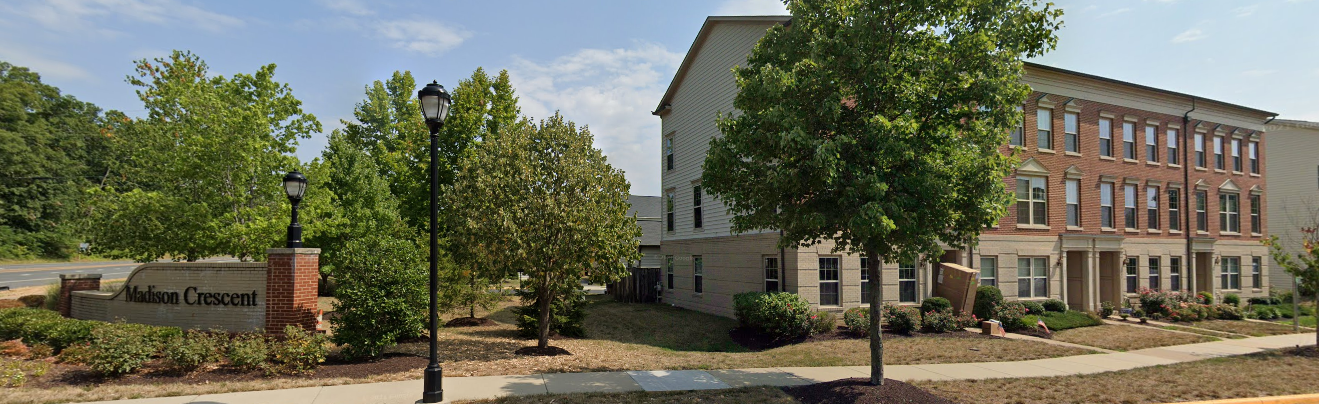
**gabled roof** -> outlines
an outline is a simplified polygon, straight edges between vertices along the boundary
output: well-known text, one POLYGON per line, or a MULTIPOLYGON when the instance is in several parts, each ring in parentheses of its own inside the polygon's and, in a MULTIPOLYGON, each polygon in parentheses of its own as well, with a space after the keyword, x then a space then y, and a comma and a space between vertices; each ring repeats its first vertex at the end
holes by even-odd
POLYGON ((671 101, 680 83, 684 78, 697 53, 709 36, 714 26, 721 23, 735 22, 740 23, 762 23, 766 25, 781 24, 791 21, 791 16, 710 16, 706 19, 680 65, 666 91, 656 108, 651 114, 659 115, 671 101))

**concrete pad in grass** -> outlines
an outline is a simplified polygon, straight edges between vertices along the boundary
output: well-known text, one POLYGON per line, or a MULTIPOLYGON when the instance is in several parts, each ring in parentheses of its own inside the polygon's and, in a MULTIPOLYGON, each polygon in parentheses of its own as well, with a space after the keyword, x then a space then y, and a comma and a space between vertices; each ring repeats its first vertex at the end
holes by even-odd
POLYGON ((626 372, 644 391, 677 391, 719 389, 726 389, 731 387, 705 371, 695 370, 659 370, 657 371, 632 371, 626 372))
POLYGON ((255 404, 312 404, 319 394, 323 387, 315 387, 298 388, 290 389, 240 392, 200 395, 191 402, 196 403, 255 404))
POLYGON ((593 392, 618 392, 643 391, 641 387, 628 373, 618 372, 593 372, 589 373, 572 373, 544 374, 545 386, 550 394, 593 392))
POLYGON ((761 368, 754 369, 709 370, 708 373, 731 387, 766 386, 775 386, 779 387, 805 385, 813 383, 775 368, 761 368))

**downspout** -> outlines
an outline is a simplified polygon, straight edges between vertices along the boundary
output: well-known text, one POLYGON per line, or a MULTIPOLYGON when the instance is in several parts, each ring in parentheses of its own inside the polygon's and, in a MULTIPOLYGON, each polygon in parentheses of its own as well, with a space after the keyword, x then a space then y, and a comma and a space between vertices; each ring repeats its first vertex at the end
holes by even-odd
POLYGON ((779 292, 786 292, 787 288, 787 270, 785 250, 782 246, 782 241, 784 234, 783 230, 780 230, 780 238, 779 242, 780 246, 780 277, 782 280, 779 292))
POLYGON ((1184 113, 1182 121, 1182 149, 1183 153, 1182 168, 1184 180, 1183 184, 1184 218, 1183 233, 1185 238, 1186 262, 1186 274, 1187 286, 1186 290, 1195 292, 1195 282, 1199 281, 1196 275, 1196 261, 1192 251, 1191 226, 1192 199, 1197 194, 1189 180, 1189 172, 1193 163, 1189 157, 1190 150, 1192 146, 1190 143, 1191 133, 1195 129, 1189 126, 1189 114, 1196 109, 1195 98, 1191 97, 1191 109, 1184 113))

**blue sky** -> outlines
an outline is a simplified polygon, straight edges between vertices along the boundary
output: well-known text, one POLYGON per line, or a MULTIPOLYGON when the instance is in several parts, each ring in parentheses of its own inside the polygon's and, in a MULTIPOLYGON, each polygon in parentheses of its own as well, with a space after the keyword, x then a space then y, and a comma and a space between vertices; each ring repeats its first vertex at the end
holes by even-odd
MULTIPOLYGON (((132 60, 165 56, 172 49, 191 50, 206 60, 215 74, 251 73, 264 64, 277 63, 276 79, 290 84, 296 97, 330 130, 341 127, 371 81, 385 79, 394 70, 411 70, 420 82, 436 79, 450 87, 477 67, 511 71, 524 114, 541 118, 559 109, 570 119, 589 126, 613 165, 625 170, 636 194, 659 195, 659 118, 650 115, 706 16, 783 14, 783 6, 773 0, 561 1, 394 1, 336 0, 302 1, 94 0, 9 0, 0 5, 0 59, 41 72, 44 80, 83 100, 133 115, 144 113, 131 87, 122 79, 132 72, 132 60)), ((1057 50, 1036 62, 1277 112, 1287 119, 1319 120, 1319 53, 1312 49, 1319 40, 1319 0, 1228 1, 1224 0, 1066 0, 1056 2, 1066 12, 1057 50)), ((298 154, 305 161, 318 156, 325 144, 324 133, 300 143, 298 154)))

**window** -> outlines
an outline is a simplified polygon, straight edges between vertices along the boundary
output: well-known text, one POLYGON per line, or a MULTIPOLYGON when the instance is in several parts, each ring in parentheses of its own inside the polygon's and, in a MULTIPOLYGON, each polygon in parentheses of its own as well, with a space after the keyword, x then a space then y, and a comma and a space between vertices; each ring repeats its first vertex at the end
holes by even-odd
POLYGON ((1170 264, 1169 268, 1170 272, 1170 290, 1177 291, 1181 291, 1181 257, 1170 257, 1170 264))
POLYGON ((1261 211, 1261 195, 1250 195, 1249 197, 1251 206, 1250 209, 1250 215, 1251 233, 1258 234, 1262 234, 1261 211))
POLYGON ((1240 266, 1239 257, 1221 257, 1221 270, 1220 274, 1221 278, 1221 289, 1228 290, 1240 290, 1240 266))
POLYGON ((1130 122, 1124 122, 1122 132, 1123 137, 1124 157, 1126 159, 1136 159, 1136 154, 1134 138, 1134 123, 1130 122))
POLYGON ((1136 293, 1138 286, 1138 263, 1137 258, 1133 257, 1125 259, 1125 289, 1126 293, 1136 293))
POLYGON ((1047 273, 1048 267, 1047 258, 1043 257, 1038 257, 1024 258, 1018 258, 1018 298, 1048 298, 1048 278, 1047 273))
POLYGON ((1149 288, 1156 291, 1160 290, 1160 277, 1161 273, 1160 271, 1161 257, 1148 257, 1148 282, 1149 288))
POLYGON ((674 197, 672 191, 666 193, 665 200, 666 198, 666 227, 667 231, 675 231, 674 212, 674 197))
POLYGON ((1233 172, 1240 172, 1243 170, 1242 163, 1242 159, 1240 153, 1240 139, 1231 139, 1231 153, 1233 164, 1233 172))
POLYGON ((702 190, 700 185, 693 185, 693 228, 703 228, 702 203, 702 190))
POLYGON ((1167 147, 1167 162, 1170 164, 1179 164, 1178 143, 1178 130, 1174 129, 1168 129, 1166 132, 1166 138, 1165 142, 1167 147))
POLYGON ((671 290, 674 289, 674 259, 672 255, 666 255, 666 271, 667 289, 671 290))
POLYGON ((868 257, 860 257, 861 265, 861 303, 866 304, 870 299, 869 283, 868 262, 868 257))
POLYGON ((1257 151, 1258 143, 1256 142, 1251 142, 1247 144, 1248 148, 1248 156, 1250 169, 1250 173, 1255 174, 1259 174, 1258 149, 1257 151))
POLYGON ((1021 123, 1013 128, 1010 137, 1009 144, 1013 146, 1024 146, 1024 115, 1022 107, 1018 106, 1016 109, 1018 113, 1022 115, 1023 119, 1021 123))
POLYGON ((1157 130, 1157 126, 1145 126, 1145 136, 1147 160, 1151 162, 1156 162, 1158 161, 1157 130))
POLYGON ((899 263, 899 302, 904 303, 915 303, 917 300, 917 289, 916 266, 915 261, 899 263))
POLYGON ((1110 229, 1114 227, 1113 197, 1113 183, 1100 183, 1101 205, 1101 228, 1110 228, 1110 229))
POLYGON ((1074 113, 1065 113, 1065 135, 1064 139, 1065 143, 1065 151, 1074 152, 1079 152, 1079 131, 1078 114, 1074 113))
POLYGON ((1195 194, 1196 212, 1197 218, 1197 231, 1208 231, 1207 216, 1207 191, 1197 191, 1195 194))
POLYGON ((1160 219, 1159 210, 1160 206, 1159 199, 1159 191, 1157 187, 1149 186, 1147 189, 1147 229, 1160 229, 1160 219))
POLYGON ((1195 156, 1195 166, 1202 168, 1206 166, 1205 161, 1205 157, 1203 137, 1204 135, 1200 133, 1196 133, 1194 136, 1195 156))
POLYGON ((1102 118, 1099 121, 1099 141, 1100 155, 1106 157, 1112 157, 1112 119, 1102 118))
POLYGON ((1136 186, 1128 184, 1124 186, 1124 224, 1127 229, 1136 229, 1138 225, 1136 194, 1136 186))
POLYGON ((780 290, 778 257, 764 257, 765 281, 765 292, 776 292, 780 290))
POLYGON ((1214 145, 1215 163, 1215 168, 1220 170, 1225 169, 1224 157, 1223 150, 1223 137, 1216 136, 1213 140, 1214 145))
POLYGON ((1239 233, 1239 194, 1222 193, 1220 196, 1220 231, 1224 232, 1239 233))
POLYGON ((980 263, 980 285, 985 286, 997 286, 997 257, 981 257, 979 261, 980 263))
POLYGON ((1017 224, 1047 225, 1047 204, 1045 179, 1041 177, 1017 177, 1017 224))
POLYGON ((1052 110, 1042 108, 1037 110, 1038 148, 1045 149, 1052 149, 1051 132, 1052 119, 1051 116, 1052 110))
POLYGON ((819 259, 819 282, 820 295, 819 304, 823 306, 836 306, 840 305, 839 296, 839 257, 823 257, 819 259))
POLYGON ((1170 231, 1181 231, 1180 220, 1180 189, 1174 188, 1169 188, 1167 192, 1168 201, 1169 221, 1169 225, 1168 227, 1170 231))
POLYGON ((695 293, 703 293, 703 260, 701 256, 693 256, 694 289, 695 293))
POLYGON ((1262 278, 1262 258, 1257 256, 1252 258, 1252 287, 1259 289, 1263 287, 1262 278))
POLYGON ((673 140, 671 137, 664 139, 665 156, 666 166, 666 170, 672 170, 674 167, 673 140))
POLYGON ((1080 221, 1079 196, 1079 180, 1071 179, 1065 181, 1066 203, 1066 224, 1069 226, 1081 226, 1080 221))

